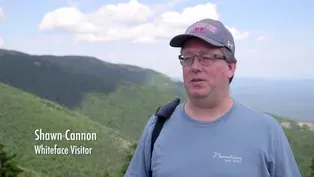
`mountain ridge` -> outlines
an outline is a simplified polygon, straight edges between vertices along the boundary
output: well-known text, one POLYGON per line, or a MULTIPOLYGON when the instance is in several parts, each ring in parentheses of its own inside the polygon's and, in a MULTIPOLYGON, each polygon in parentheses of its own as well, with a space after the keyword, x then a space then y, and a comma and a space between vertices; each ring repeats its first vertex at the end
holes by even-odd
MULTIPOLYGON (((63 55, 32 55, 25 53, 0 49, 0 81, 28 92, 36 94, 42 98, 50 100, 66 106, 70 108, 75 108, 82 104, 82 100, 84 95, 90 92, 109 93, 113 92, 119 87, 123 85, 136 84, 156 87, 157 89, 167 90, 184 99, 187 98, 185 93, 184 86, 182 79, 174 78, 154 70, 127 64, 115 64, 104 61, 91 56, 63 55)), ((312 80, 278 80, 261 78, 243 77, 235 77, 231 85, 231 92, 233 97, 243 103, 262 111, 272 112, 294 120, 303 121, 314 121, 314 110, 310 107, 314 107, 314 95, 309 92, 314 89, 314 82, 309 82, 312 80), (272 96, 277 94, 277 98, 272 96)))

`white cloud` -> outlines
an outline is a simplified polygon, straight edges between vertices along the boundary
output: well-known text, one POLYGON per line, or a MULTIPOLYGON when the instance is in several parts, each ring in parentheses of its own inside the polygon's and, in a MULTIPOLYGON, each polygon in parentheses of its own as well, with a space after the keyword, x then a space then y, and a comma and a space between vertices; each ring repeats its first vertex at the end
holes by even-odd
POLYGON ((240 32, 234 28, 232 27, 230 27, 226 25, 226 26, 230 31, 233 35, 236 41, 237 40, 241 40, 245 39, 249 37, 249 32, 240 32))
MULTIPOLYGON (((175 34, 184 32, 187 27, 192 23, 203 18, 208 18, 219 19, 219 14, 215 4, 207 3, 185 8, 181 12, 175 11, 169 11, 165 12, 161 10, 162 5, 156 6, 150 6, 140 3, 136 0, 130 0, 129 2, 114 4, 107 4, 90 13, 84 13, 75 7, 70 7, 60 8, 46 14, 43 18, 39 26, 40 30, 65 30, 74 33, 77 41, 86 41, 91 42, 104 41, 127 40, 134 42, 146 43, 169 38, 175 34)), ((247 38, 250 34, 247 32, 240 32, 234 28, 228 27, 234 35, 235 39, 239 40, 247 38)), ((181 0, 166 3, 165 7, 170 8, 181 0)))
POLYGON ((3 19, 7 18, 5 16, 5 14, 3 8, 0 7, 0 20, 3 19))

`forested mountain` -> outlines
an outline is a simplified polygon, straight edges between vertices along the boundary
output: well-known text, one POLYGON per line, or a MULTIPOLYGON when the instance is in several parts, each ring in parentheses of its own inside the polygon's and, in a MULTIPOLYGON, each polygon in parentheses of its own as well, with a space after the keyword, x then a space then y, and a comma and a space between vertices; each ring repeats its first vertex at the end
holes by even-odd
MULTIPOLYGON (((15 51, 0 50, 0 103, 1 111, 0 120, 1 124, 0 131, 0 144, 4 144, 9 149, 18 154, 16 158, 18 162, 27 172, 22 176, 103 176, 106 171, 117 172, 121 168, 126 151, 131 142, 137 142, 148 119, 155 111, 157 107, 169 101, 175 97, 179 97, 183 101, 185 97, 183 84, 155 71, 134 66, 108 63, 89 56, 55 56, 31 55, 15 51), (95 132, 98 140, 92 141, 35 141, 34 131, 41 128, 44 132, 63 132, 68 129, 74 132, 95 132), (36 155, 34 151, 34 145, 56 145, 63 147, 68 147, 72 145, 81 145, 93 148, 93 153, 89 155, 36 155)), ((291 126, 285 129, 304 177, 310 174, 310 161, 314 154, 314 133, 310 129, 298 126, 292 122, 291 126)), ((274 116, 281 122, 287 118, 279 116, 274 116)))
POLYGON ((174 82, 169 78, 154 71, 140 68, 135 66, 111 64, 92 57, 78 56, 57 56, 39 55, 41 56, 30 55, 14 51, 0 50, 0 81, 23 90, 37 95, 43 98, 53 101, 71 108, 73 108, 80 105, 82 101, 82 96, 87 93, 92 92, 109 93, 114 91, 120 85, 124 85, 128 83, 151 85, 164 89, 169 89, 182 96, 183 90, 180 82, 174 82))

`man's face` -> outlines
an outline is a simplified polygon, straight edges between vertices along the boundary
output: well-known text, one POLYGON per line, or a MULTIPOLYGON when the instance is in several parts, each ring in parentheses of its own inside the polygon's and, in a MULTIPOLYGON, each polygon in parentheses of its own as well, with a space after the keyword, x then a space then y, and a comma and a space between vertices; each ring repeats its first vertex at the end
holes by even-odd
MULTIPOLYGON (((192 65, 183 66, 183 76, 186 92, 189 97, 202 98, 207 97, 214 94, 221 94, 220 90, 225 90, 225 88, 229 86, 229 80, 233 75, 235 71, 235 63, 229 63, 224 60, 216 59, 213 60, 213 64, 207 66, 203 66, 199 61, 197 56, 195 56, 192 65)), ((224 56, 223 52, 221 49, 211 46, 203 41, 198 39, 191 39, 186 42, 184 47, 182 50, 182 55, 202 55, 202 54, 212 56, 210 55, 216 54, 224 56)))

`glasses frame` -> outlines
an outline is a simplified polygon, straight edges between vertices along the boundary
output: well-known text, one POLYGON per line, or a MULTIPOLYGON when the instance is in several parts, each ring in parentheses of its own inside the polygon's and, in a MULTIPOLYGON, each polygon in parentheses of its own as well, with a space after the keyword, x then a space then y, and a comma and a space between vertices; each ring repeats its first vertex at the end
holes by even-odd
POLYGON ((202 66, 209 66, 214 64, 216 60, 224 60, 228 62, 230 62, 229 59, 229 57, 223 55, 215 54, 198 54, 188 55, 190 58, 190 56, 192 57, 192 61, 190 63, 186 64, 184 62, 184 56, 185 55, 182 54, 178 55, 178 57, 179 60, 181 65, 184 66, 190 66, 194 63, 195 57, 197 57, 199 62, 202 66), (204 63, 207 63, 203 61, 209 60, 212 61, 206 64, 204 63))

